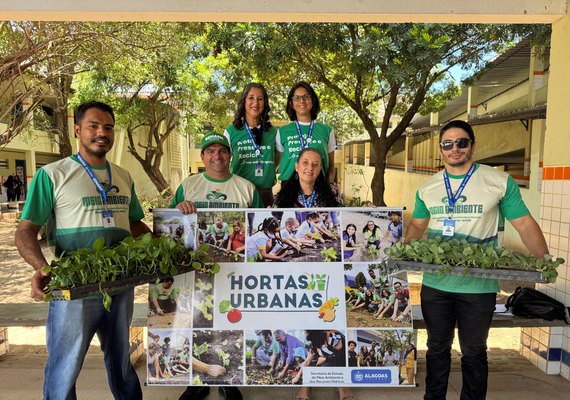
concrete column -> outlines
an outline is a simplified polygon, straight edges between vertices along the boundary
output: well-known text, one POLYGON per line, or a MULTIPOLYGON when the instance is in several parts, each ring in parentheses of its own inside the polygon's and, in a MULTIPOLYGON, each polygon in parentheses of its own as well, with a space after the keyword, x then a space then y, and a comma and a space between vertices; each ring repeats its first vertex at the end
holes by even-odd
POLYGON ((477 100, 479 92, 479 88, 477 87, 470 86, 469 88, 468 86, 468 98, 467 109, 466 111, 468 116, 468 120, 470 120, 474 118, 478 115, 478 102, 477 100))
MULTIPOLYGON (((570 145, 570 127, 568 123, 568 93, 570 93, 570 78, 568 74, 568 65, 570 65, 570 17, 568 14, 552 24, 551 52, 548 95, 547 99, 548 109, 544 139, 544 168, 542 176, 541 211, 540 225, 545 235, 550 253, 566 259, 566 263, 558 267, 558 278, 554 284, 543 284, 537 285, 540 290, 557 299, 566 305, 570 305, 570 276, 569 259, 570 245, 570 156, 568 152, 570 145)), ((521 338, 521 353, 548 374, 559 374, 570 380, 570 328, 566 327, 524 329, 521 338), (536 348, 545 350, 535 352, 536 348)), ((533 80, 533 86, 541 80, 533 80)))
POLYGON ((405 168, 405 172, 413 172, 414 163, 413 156, 413 137, 408 135, 406 135, 405 147, 406 161, 405 168))

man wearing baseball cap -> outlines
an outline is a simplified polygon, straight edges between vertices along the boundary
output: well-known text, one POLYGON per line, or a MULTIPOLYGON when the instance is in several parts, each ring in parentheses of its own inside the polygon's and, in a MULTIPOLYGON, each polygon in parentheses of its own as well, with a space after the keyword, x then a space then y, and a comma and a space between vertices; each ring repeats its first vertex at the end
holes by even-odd
MULTIPOLYGON (((201 142, 201 157, 205 167, 205 172, 185 178, 177 189, 169 207, 178 209, 184 214, 196 213, 198 208, 264 208, 263 203, 253 183, 239 176, 230 173, 230 166, 231 152, 227 138, 217 133, 213 132, 204 136, 201 142)), ((210 388, 206 386, 189 386, 178 400, 202 400, 209 394, 210 388)), ((224 387, 219 387, 220 393, 225 400, 242 400, 242 395, 237 387, 224 387)))
POLYGON ((247 180, 231 173, 229 168, 231 157, 230 147, 227 138, 215 132, 206 135, 201 141, 201 157, 205 167, 205 172, 185 178, 178 188, 169 206, 179 208, 184 214, 195 213, 197 208, 263 208, 263 204, 259 195, 253 184, 247 180))

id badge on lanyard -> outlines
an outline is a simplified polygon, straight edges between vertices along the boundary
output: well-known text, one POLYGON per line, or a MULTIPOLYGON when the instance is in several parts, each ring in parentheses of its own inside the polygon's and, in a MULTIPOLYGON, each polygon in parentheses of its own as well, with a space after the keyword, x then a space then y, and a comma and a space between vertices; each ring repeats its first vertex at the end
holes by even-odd
POLYGON ((444 221, 444 225, 442 233, 443 236, 453 237, 454 235, 455 227, 455 223, 456 221, 450 218, 446 218, 444 221))
POLYGON ((261 146, 259 145, 255 142, 253 134, 250 127, 249 126, 246 121, 245 126, 246 130, 248 134, 253 147, 254 147, 255 151, 255 155, 257 160, 255 166, 255 177, 262 177, 263 175, 263 166, 261 152, 261 146))
MULTIPOLYGON (((99 181, 93 172, 91 168, 83 158, 79 152, 76 155, 76 157, 84 169, 95 186, 95 187, 101 196, 106 209, 102 211, 101 215, 103 227, 107 228, 111 228, 115 227, 115 223, 114 219, 113 212, 107 208, 107 194, 105 189, 99 181)), ((106 167, 109 179, 109 186, 111 186, 112 178, 110 164, 106 161, 106 167)))
POLYGON ((447 171, 444 171, 443 175, 448 201, 448 205, 447 210, 448 214, 448 218, 444 219, 443 225, 442 236, 453 237, 455 232, 456 222, 452 217, 454 212, 454 208, 455 204, 460 197, 464 189, 474 172, 477 164, 473 163, 467 173, 464 177, 457 191, 453 194, 447 171))
POLYGON ((111 228, 115 227, 115 223, 113 215, 113 212, 110 210, 104 210, 102 213, 103 222, 103 226, 106 228, 111 228))
POLYGON ((263 175, 263 166, 261 162, 257 162, 256 164, 255 171, 255 176, 258 177, 262 177, 263 175))

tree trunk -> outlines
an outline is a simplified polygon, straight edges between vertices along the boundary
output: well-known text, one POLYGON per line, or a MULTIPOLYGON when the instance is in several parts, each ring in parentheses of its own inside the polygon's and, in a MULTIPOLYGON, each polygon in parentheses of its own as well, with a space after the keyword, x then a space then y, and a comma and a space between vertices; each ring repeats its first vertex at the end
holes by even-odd
MULTIPOLYGON (((375 165, 373 177, 371 185, 373 197, 373 203, 378 206, 387 206, 384 200, 385 186, 385 178, 386 158, 387 152, 386 145, 385 144, 377 146, 376 152, 375 165)), ((380 137, 377 141, 381 141, 380 137)))
POLYGON ((154 167, 148 163, 141 163, 144 170, 163 198, 167 198, 172 196, 172 192, 166 180, 160 170, 154 167))
MULTIPOLYGON (((68 103, 71 92, 71 86, 73 79, 74 67, 72 65, 54 77, 50 82, 50 87, 55 95, 56 105, 54 112, 58 139, 57 140, 59 147, 59 153, 62 158, 69 157, 72 153, 72 149, 68 121, 68 103)), ((58 67, 55 66, 49 66, 54 69, 58 67)))

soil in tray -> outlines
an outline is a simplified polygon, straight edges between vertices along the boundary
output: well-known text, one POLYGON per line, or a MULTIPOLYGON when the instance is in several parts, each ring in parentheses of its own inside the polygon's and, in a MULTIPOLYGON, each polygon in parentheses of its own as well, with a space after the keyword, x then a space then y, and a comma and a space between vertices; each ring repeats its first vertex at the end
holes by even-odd
MULTIPOLYGON (((282 381, 277 381, 276 378, 280 370, 277 370, 274 375, 271 372, 271 366, 258 366, 260 365, 251 366, 248 360, 246 368, 246 380, 248 385, 292 385, 292 380, 294 375, 288 374, 282 381)), ((302 384, 302 377, 298 384, 302 384)))
POLYGON ((349 327, 384 328, 412 328, 412 322, 395 322, 390 319, 390 315, 381 319, 375 319, 372 313, 360 309, 354 310, 356 311, 347 312, 347 326, 349 327))
POLYGON ((290 254, 283 258, 280 262, 320 262, 324 261, 324 256, 320 253, 325 247, 328 248, 333 247, 336 253, 336 260, 331 261, 341 262, 341 248, 340 243, 337 239, 333 241, 326 241, 325 244, 317 242, 315 248, 311 247, 304 247, 299 251, 294 250, 290 250, 290 254))
POLYGON ((211 364, 224 365, 220 357, 215 350, 221 350, 228 355, 229 364, 225 366, 226 370, 225 374, 219 377, 212 377, 203 373, 193 372, 193 382, 198 376, 202 383, 206 384, 223 385, 243 385, 243 356, 244 352, 243 331, 216 331, 194 330, 193 347, 200 346, 205 343, 209 344, 207 351, 201 354, 198 358, 203 362, 207 364, 211 364))
POLYGON ((244 254, 240 254, 233 252, 227 252, 220 248, 208 244, 208 249, 207 251, 211 258, 213 262, 221 263, 236 262, 244 262, 245 258, 244 254))

